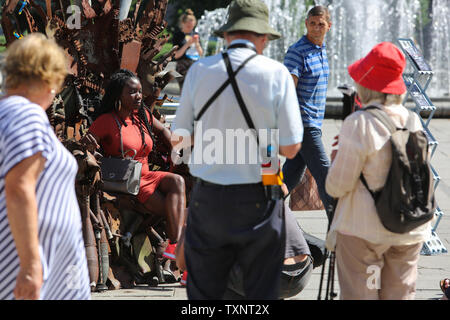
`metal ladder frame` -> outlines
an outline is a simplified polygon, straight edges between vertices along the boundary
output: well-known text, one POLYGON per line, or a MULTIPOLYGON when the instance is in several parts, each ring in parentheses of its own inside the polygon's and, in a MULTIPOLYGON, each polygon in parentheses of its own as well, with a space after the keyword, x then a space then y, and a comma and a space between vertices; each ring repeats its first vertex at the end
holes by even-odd
MULTIPOLYGON (((416 52, 418 54, 422 55, 415 45, 412 39, 399 38, 397 41, 400 48, 406 56, 407 60, 414 70, 413 73, 404 73, 403 78, 407 88, 407 93, 403 102, 405 104, 409 96, 413 100, 416 106, 413 111, 418 114, 429 142, 429 146, 432 148, 431 157, 432 159, 434 155, 439 143, 434 137, 429 129, 429 125, 437 109, 433 104, 427 95, 426 92, 431 82, 434 72, 431 70, 420 70, 417 66, 417 64, 404 48, 402 43, 407 42, 416 52), (425 122, 420 114, 421 111, 431 111, 425 122)), ((436 232, 438 226, 444 214, 437 204, 435 212, 437 219, 431 231, 431 236, 429 240, 425 242, 421 252, 422 255, 436 255, 448 252, 436 232)), ((432 174, 433 172, 434 185, 435 191, 438 186, 441 179, 433 166, 431 166, 432 174)))

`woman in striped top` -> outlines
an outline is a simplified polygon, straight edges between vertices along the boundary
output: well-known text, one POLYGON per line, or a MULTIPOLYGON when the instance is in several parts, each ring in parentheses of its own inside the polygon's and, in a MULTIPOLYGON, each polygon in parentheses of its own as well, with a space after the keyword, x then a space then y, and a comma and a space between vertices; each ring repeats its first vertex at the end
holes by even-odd
POLYGON ((40 34, 34 33, 12 44, 7 50, 5 64, 5 74, 6 96, 0 102, 0 299, 90 299, 90 292, 88 272, 82 232, 81 219, 75 191, 76 161, 58 140, 53 131, 45 112, 63 83, 67 70, 67 64, 64 53, 55 42, 40 34))

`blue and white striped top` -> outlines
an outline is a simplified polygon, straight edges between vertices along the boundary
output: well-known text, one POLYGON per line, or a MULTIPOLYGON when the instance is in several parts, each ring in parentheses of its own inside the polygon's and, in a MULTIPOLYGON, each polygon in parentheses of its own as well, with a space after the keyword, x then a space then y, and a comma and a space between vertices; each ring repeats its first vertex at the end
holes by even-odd
POLYGON ((5 176, 13 167, 23 160, 39 152, 46 160, 45 167, 38 179, 36 189, 36 194, 38 209, 38 223, 39 247, 43 271, 43 277, 44 281, 40 292, 40 298, 45 300, 54 299, 60 300, 71 299, 90 299, 90 291, 88 270, 83 238, 81 218, 75 191, 75 178, 77 171, 77 164, 74 158, 59 141, 55 135, 44 110, 39 106, 22 97, 16 96, 11 96, 0 101, 0 299, 14 299, 13 292, 19 270, 19 260, 11 232, 7 215, 5 192, 5 176))
POLYGON ((301 112, 302 120, 305 127, 314 127, 321 128, 325 113, 326 98, 329 74, 329 68, 325 44, 321 47, 310 42, 305 35, 300 40, 291 46, 288 50, 284 59, 284 63, 292 75, 294 75, 299 79, 296 90, 301 112))

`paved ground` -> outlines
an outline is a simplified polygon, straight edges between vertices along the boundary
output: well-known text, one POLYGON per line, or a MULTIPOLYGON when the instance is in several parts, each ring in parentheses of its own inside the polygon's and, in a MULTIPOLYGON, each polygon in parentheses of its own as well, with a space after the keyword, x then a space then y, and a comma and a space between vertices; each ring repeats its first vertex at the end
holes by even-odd
MULTIPOLYGON (((436 191, 436 198, 440 207, 444 214, 437 229, 437 234, 446 248, 450 250, 450 136, 448 129, 450 125, 450 119, 433 119, 430 124, 430 129, 439 143, 438 147, 432 161, 434 167, 440 176, 441 180, 436 191)), ((423 300, 430 300, 439 299, 442 295, 438 284, 440 279, 450 276, 450 253, 429 256, 421 256, 419 263, 419 270, 416 299, 423 300)), ((130 290, 119 290, 93 294, 92 298, 96 300, 104 299, 111 300, 186 300, 186 290, 178 284, 171 285, 164 285, 153 288, 145 286, 130 290)), ((305 231, 324 240, 326 231, 326 216, 324 211, 304 211, 302 212, 294 212, 299 223, 305 231)), ((297 300, 316 300, 318 291, 321 268, 316 268, 306 288, 300 294, 290 299, 297 300)), ((339 131, 342 122, 340 120, 326 119, 323 128, 323 140, 329 154, 333 138, 339 131)), ((335 287, 339 292, 337 275, 335 287)))

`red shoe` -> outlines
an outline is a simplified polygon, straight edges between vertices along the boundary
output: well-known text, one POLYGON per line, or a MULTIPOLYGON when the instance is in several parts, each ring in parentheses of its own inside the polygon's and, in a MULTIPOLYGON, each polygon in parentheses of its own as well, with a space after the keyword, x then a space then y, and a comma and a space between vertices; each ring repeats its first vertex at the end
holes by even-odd
POLYGON ((181 286, 186 286, 187 284, 187 275, 188 275, 187 271, 184 271, 182 277, 181 281, 180 282, 181 286))
POLYGON ((173 244, 169 243, 165 250, 163 254, 163 257, 171 260, 176 260, 175 251, 176 248, 176 244, 173 244))

